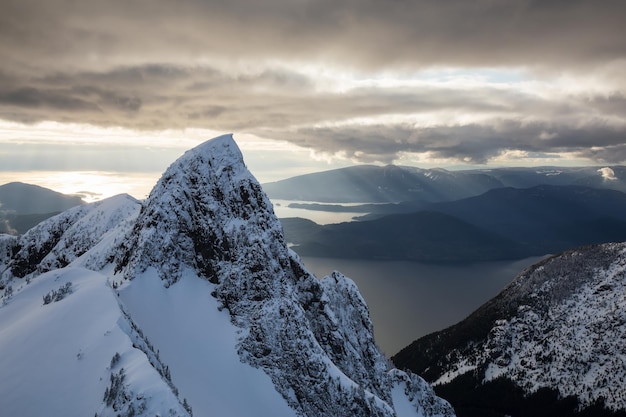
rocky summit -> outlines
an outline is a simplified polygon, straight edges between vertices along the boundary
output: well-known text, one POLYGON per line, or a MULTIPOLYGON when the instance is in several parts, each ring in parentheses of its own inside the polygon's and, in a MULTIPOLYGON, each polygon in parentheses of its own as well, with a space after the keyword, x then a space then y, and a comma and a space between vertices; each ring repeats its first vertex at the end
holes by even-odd
POLYGON ((287 244, 269 199, 247 168, 231 135, 211 139, 186 153, 168 168, 144 202, 125 195, 73 208, 39 224, 20 237, 0 235, 0 368, 2 372, 0 406, 5 415, 188 416, 454 416, 452 406, 435 395, 431 387, 419 376, 392 368, 376 345, 367 306, 353 281, 337 272, 319 280, 309 273, 287 244))

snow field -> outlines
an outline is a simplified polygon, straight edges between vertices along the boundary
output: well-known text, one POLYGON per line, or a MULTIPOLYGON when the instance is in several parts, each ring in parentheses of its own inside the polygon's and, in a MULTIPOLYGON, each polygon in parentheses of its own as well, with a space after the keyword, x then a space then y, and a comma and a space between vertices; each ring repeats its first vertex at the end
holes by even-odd
POLYGON ((37 417, 45 415, 90 416, 102 409, 102 398, 109 381, 111 357, 118 351, 122 356, 119 366, 128 368, 128 382, 131 387, 138 386, 146 395, 167 399, 175 409, 181 407, 166 386, 141 352, 133 348, 129 339, 117 323, 122 319, 114 294, 107 285, 107 278, 102 274, 80 268, 66 268, 43 274, 22 287, 0 310, 0 367, 2 374, 0 381, 0 408, 4 416, 37 417), (43 295, 62 286, 67 282, 72 282, 73 292, 61 300, 43 305, 43 295))
POLYGON ((154 269, 150 269, 120 289, 120 297, 125 308, 152 344, 159 347, 160 358, 170 369, 173 383, 179 390, 179 397, 188 401, 197 416, 255 416, 296 417, 295 413, 276 390, 270 378, 263 370, 254 368, 241 362, 237 353, 237 345, 241 330, 232 325, 227 310, 219 311, 217 301, 210 295, 214 284, 199 278, 191 271, 186 271, 180 281, 166 289, 154 269))

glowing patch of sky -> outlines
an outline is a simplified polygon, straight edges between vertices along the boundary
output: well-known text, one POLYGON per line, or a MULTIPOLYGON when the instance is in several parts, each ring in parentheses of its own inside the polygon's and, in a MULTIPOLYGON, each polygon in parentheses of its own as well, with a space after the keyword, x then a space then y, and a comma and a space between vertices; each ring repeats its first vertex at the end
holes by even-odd
POLYGON ((125 172, 79 171, 18 171, 0 172, 0 184, 12 182, 21 182, 37 185, 70 195, 78 195, 88 202, 95 201, 118 194, 127 193, 139 199, 145 198, 160 176, 160 172, 147 173, 125 172))
MULTIPOLYGON (((0 121, 0 184, 17 181, 39 185, 62 193, 83 195, 88 202, 126 192, 141 200, 146 197, 164 170, 185 151, 204 141, 223 133, 204 129, 193 129, 146 132, 120 128, 104 128, 86 125, 45 122, 29 125, 0 121)), ((317 154, 284 141, 269 140, 246 134, 236 134, 235 138, 244 155, 247 166, 260 182, 270 182, 306 173, 352 165, 351 161, 317 154)))
POLYGON ((529 80, 529 76, 524 69, 510 69, 482 68, 470 70, 454 68, 438 68, 421 71, 413 77, 423 81, 429 81, 439 83, 448 83, 452 82, 467 81, 499 84, 503 83, 508 84, 525 82, 529 80))
MULTIPOLYGON (((522 68, 478 68, 474 69, 454 68, 435 68, 412 72, 392 72, 366 73, 346 70, 338 67, 303 65, 289 70, 299 72, 314 81, 318 91, 328 91, 340 93, 359 88, 389 89, 398 88, 435 88, 439 89, 472 90, 483 88, 518 94, 524 94, 548 101, 566 101, 573 97, 590 97, 596 94, 603 94, 608 97, 615 93, 615 85, 607 74, 595 72, 585 73, 562 72, 557 74, 522 68)), ((481 122, 499 115, 486 112, 462 115, 447 111, 448 115, 458 119, 460 123, 481 122)), ((435 116, 440 120, 436 122, 431 113, 412 116, 426 120, 419 124, 427 126, 449 120, 442 114, 435 116)), ((623 125, 623 118, 607 116, 603 118, 608 122, 617 125, 623 125)), ((341 124, 348 124, 351 120, 343 120, 341 124)), ((384 117, 394 117, 392 114, 384 117)))
POLYGON ((222 133, 215 131, 194 129, 154 131, 144 132, 118 127, 99 127, 85 124, 67 123, 48 121, 28 125, 0 120, 0 138, 3 142, 31 144, 36 143, 46 143, 88 145, 104 145, 109 146, 118 145, 140 147, 147 147, 154 146, 162 148, 174 148, 187 149, 194 146, 203 140, 202 135, 206 140, 222 133))

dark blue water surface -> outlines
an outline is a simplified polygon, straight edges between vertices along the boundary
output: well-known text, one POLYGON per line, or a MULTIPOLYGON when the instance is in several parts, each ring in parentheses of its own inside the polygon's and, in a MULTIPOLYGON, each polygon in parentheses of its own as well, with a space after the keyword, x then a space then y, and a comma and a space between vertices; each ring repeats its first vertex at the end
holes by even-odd
POLYGON ((536 257, 515 261, 482 262, 464 265, 437 265, 400 261, 373 261, 307 257, 302 259, 309 270, 320 278, 334 270, 338 270, 356 282, 369 307, 377 343, 388 356, 396 353, 415 339, 434 331, 440 330, 461 320, 485 302, 500 292, 523 269, 539 261, 543 257, 536 257))

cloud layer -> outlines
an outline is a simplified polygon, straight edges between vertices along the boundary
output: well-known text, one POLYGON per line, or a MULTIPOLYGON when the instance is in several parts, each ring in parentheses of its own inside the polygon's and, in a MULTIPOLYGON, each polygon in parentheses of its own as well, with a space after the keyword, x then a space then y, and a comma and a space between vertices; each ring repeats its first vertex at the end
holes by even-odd
POLYGON ((286 140, 324 153, 345 155, 361 161, 391 162, 406 152, 481 164, 510 151, 535 155, 568 153, 617 164, 626 160, 626 40, 622 23, 626 20, 626 5, 623 1, 557 0, 496 0, 460 1, 361 0, 165 1, 8 1, 3 2, 0 18, 0 119, 29 123, 45 120, 153 130, 195 127, 255 134, 265 138, 286 140))
POLYGON ((166 0, 67 1, 63 0, 4 0, 0 23, 3 54, 43 62, 56 61, 68 66, 76 59, 86 58, 119 64, 148 60, 152 61, 194 59, 199 56, 236 58, 320 60, 383 68, 393 65, 424 66, 436 65, 457 66, 561 65, 565 63, 581 65, 624 58, 623 24, 626 6, 622 0, 605 0, 600 3, 590 0, 447 0, 264 0, 252 2, 245 0, 184 0, 173 2, 166 0))

